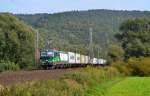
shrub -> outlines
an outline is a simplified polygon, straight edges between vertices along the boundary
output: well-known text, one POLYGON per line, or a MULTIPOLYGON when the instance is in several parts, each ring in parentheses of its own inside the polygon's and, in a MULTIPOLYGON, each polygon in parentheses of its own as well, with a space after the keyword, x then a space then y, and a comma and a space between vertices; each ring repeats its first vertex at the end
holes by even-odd
POLYGON ((148 76, 150 76, 150 57, 143 57, 137 58, 133 57, 129 59, 128 62, 129 67, 131 67, 133 69, 132 72, 133 75, 148 76))
POLYGON ((116 68, 112 67, 100 67, 96 68, 90 67, 88 67, 84 69, 77 72, 73 72, 68 74, 65 74, 65 78, 70 79, 72 79, 76 81, 80 84, 86 85, 90 86, 98 83, 102 83, 100 82, 107 80, 105 79, 109 79, 115 76, 121 75, 120 74, 116 68))
MULTIPOLYGON (((86 95, 87 91, 88 93, 90 88, 91 90, 91 88, 107 81, 121 74, 115 69, 117 68, 111 67, 93 68, 89 67, 76 71, 77 72, 66 73, 64 77, 59 80, 50 80, 36 81, 28 82, 24 84, 19 84, 9 87, 5 89, 0 92, 0 96, 89 96, 91 95, 86 95)), ((94 94, 93 96, 95 96, 94 94)))
POLYGON ((111 63, 112 66, 118 69, 119 72, 125 75, 131 75, 132 73, 132 68, 130 68, 127 62, 121 61, 118 61, 111 63))
POLYGON ((14 71, 19 70, 19 68, 18 64, 12 63, 14 62, 6 61, 0 61, 0 72, 7 71, 14 71))
POLYGON ((28 82, 23 84, 19 84, 11 86, 9 89, 4 89, 0 94, 0 96, 84 96, 83 94, 83 90, 82 87, 78 86, 77 87, 77 88, 72 87, 72 85, 68 85, 64 80, 45 80, 43 81, 36 81, 28 82))

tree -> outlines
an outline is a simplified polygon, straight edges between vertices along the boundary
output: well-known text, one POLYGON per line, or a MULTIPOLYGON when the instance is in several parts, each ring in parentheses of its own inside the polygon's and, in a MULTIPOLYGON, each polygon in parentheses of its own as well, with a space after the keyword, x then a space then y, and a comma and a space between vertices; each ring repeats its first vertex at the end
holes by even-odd
POLYGON ((117 39, 121 40, 123 49, 125 50, 125 57, 128 58, 133 56, 134 57, 138 57, 143 56, 145 57, 150 56, 150 20, 145 19, 141 18, 143 19, 136 18, 138 19, 132 19, 128 20, 121 25, 120 30, 123 32, 117 36, 120 37, 117 39))
POLYGON ((16 63, 18 63, 22 68, 26 67, 31 64, 33 64, 34 58, 34 30, 30 27, 25 24, 17 19, 17 18, 10 14, 6 13, 1 13, 0 16, 0 58, 1 60, 10 61, 16 63))
POLYGON ((118 45, 120 44, 116 45, 118 44, 113 44, 113 46, 112 44, 108 53, 108 55, 111 61, 109 62, 114 61, 123 60, 124 58, 124 51, 121 46, 118 45))

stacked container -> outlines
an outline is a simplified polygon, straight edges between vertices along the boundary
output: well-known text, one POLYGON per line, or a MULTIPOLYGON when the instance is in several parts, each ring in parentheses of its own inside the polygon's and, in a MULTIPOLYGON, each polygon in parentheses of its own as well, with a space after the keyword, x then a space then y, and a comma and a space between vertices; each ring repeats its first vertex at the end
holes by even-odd
POLYGON ((76 57, 75 53, 71 52, 68 52, 68 62, 71 64, 75 64, 76 62, 76 57))
POLYGON ((66 52, 62 52, 61 50, 60 55, 60 60, 63 62, 68 62, 68 54, 66 52))
POLYGON ((76 64, 80 64, 81 63, 80 60, 80 54, 76 53, 75 58, 75 62, 76 64))

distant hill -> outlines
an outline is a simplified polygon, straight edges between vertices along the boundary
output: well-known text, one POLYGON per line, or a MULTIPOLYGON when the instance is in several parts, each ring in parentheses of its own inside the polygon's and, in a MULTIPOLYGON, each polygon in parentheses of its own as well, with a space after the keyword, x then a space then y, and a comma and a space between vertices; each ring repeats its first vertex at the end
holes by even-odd
POLYGON ((89 33, 89 28, 93 28, 93 39, 94 45, 95 55, 97 54, 97 50, 101 48, 100 55, 104 55, 110 43, 116 42, 115 38, 114 40, 114 35, 119 32, 119 27, 122 22, 128 19, 141 18, 150 18, 150 12, 146 11, 123 11, 103 10, 90 10, 88 11, 75 11, 59 13, 51 14, 40 14, 28 15, 20 14, 16 15, 19 19, 24 21, 28 24, 37 29, 40 31, 41 39, 41 48, 43 48, 47 45, 45 44, 47 40, 52 39, 53 44, 51 46, 54 48, 58 48, 62 50, 66 50, 75 51, 83 53, 88 54, 87 49, 88 51, 89 33), (82 50, 84 49, 85 51, 82 50))

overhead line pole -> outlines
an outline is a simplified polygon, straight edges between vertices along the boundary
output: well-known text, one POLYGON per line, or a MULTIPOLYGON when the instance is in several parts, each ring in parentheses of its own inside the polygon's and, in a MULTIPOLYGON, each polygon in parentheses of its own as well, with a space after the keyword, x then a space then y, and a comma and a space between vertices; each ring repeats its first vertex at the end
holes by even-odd
POLYGON ((35 32, 35 66, 38 65, 39 61, 38 63, 39 59, 39 57, 38 59, 39 55, 38 52, 39 54, 39 33, 37 29, 35 32))
POLYGON ((91 25, 92 25, 90 21, 91 20, 92 20, 91 16, 90 15, 92 14, 89 14, 89 18, 88 22, 89 28, 89 55, 90 59, 89 57, 89 63, 93 63, 91 62, 94 56, 93 49, 93 30, 91 25))
POLYGON ((89 30, 89 35, 90 41, 89 46, 89 50, 90 62, 92 60, 94 56, 93 49, 93 29, 91 27, 89 30))

